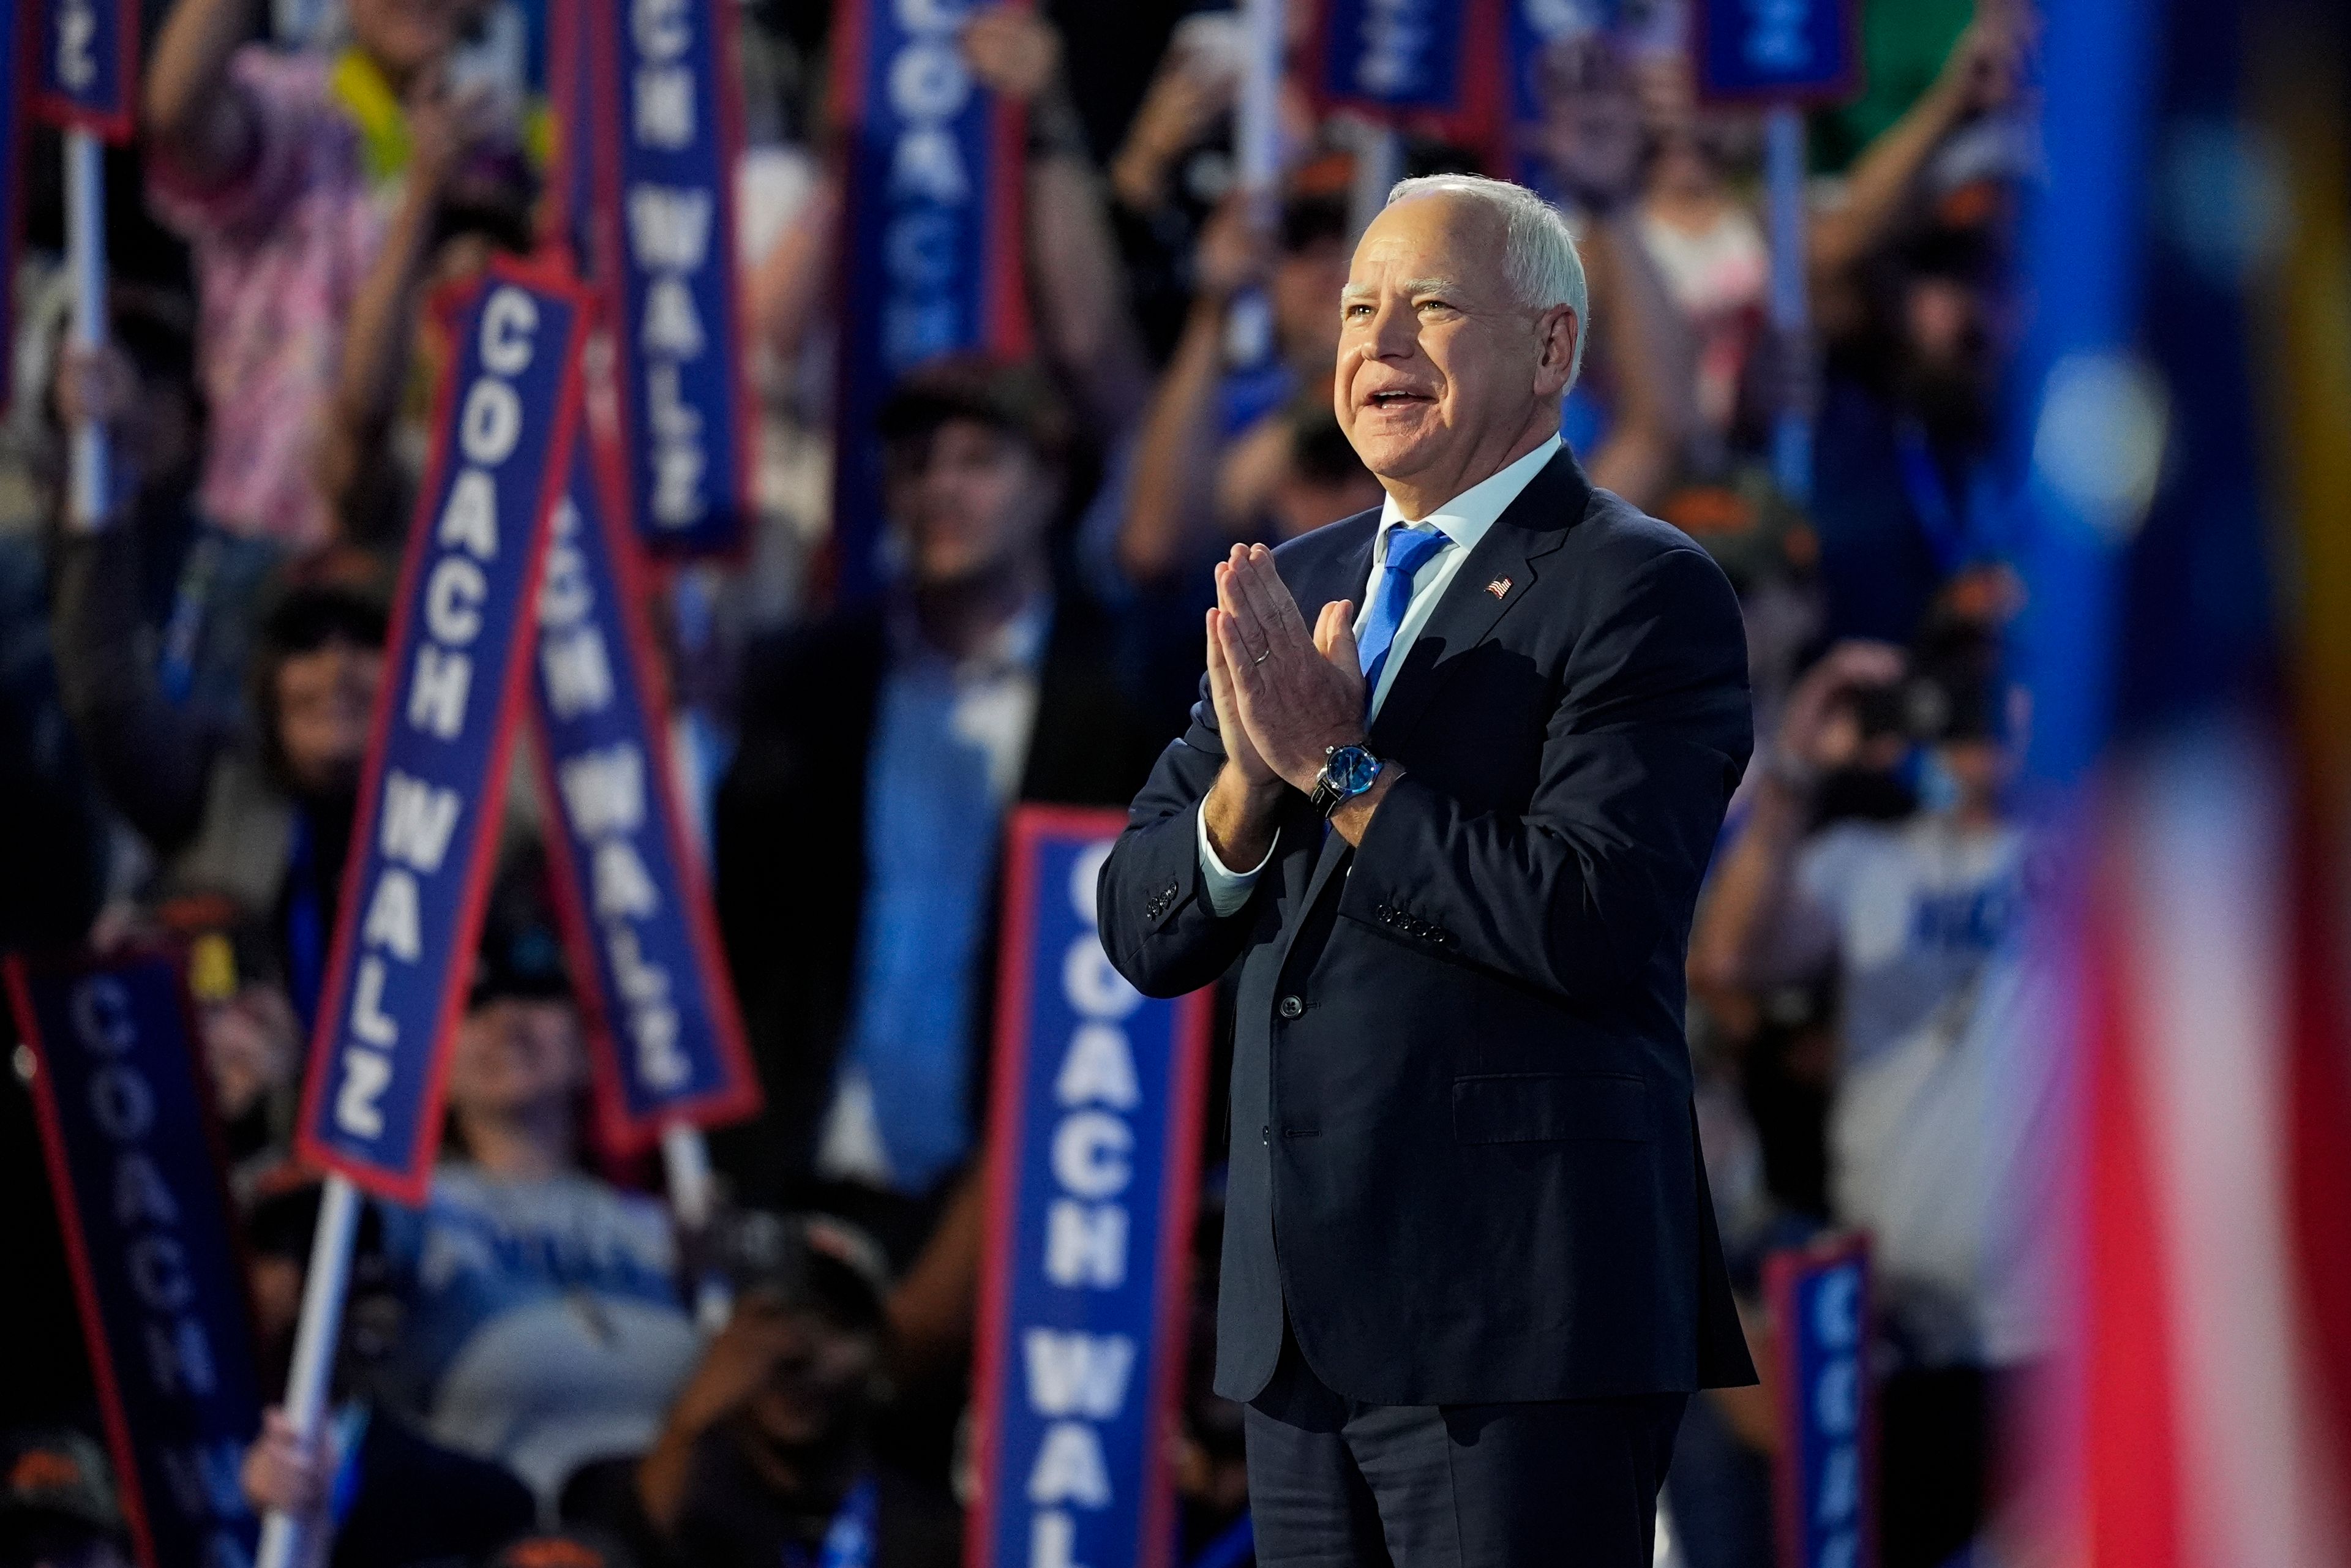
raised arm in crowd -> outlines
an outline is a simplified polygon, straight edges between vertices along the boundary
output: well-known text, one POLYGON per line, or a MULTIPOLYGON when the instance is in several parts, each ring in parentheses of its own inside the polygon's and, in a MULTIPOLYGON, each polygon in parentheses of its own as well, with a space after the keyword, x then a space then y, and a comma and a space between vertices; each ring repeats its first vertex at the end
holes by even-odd
MULTIPOLYGON (((1102 177, 1092 162, 1064 79, 1061 36, 1043 16, 1005 5, 976 10, 961 38, 967 64, 980 85, 1025 109, 1028 131, 1025 202, 1027 279, 1040 352, 1070 387, 1081 422, 1100 439, 1129 427, 1149 393, 1149 372, 1128 307, 1125 281, 1110 227, 1102 177)), ((749 267, 745 287, 757 329, 782 361, 794 359, 825 315, 824 303, 832 297, 841 194, 837 172, 820 180, 804 220, 789 225, 765 256, 749 267)))
MULTIPOLYGON (((421 303, 437 277, 478 267, 487 253, 489 235, 479 225, 454 234, 451 220, 472 153, 512 143, 511 109, 484 85, 452 92, 438 65, 419 74, 402 105, 411 153, 402 189, 372 264, 351 301, 332 399, 332 417, 319 453, 319 481, 347 537, 392 537, 404 517, 405 485, 390 482, 391 438, 410 380, 421 303)), ((507 209, 507 244, 519 249, 523 214, 494 180, 469 206, 476 225, 483 215, 507 209)))
MULTIPOLYGON (((1806 261, 1813 290, 1824 308, 1842 299, 1853 271, 1885 245, 1896 227, 1932 155, 1954 130, 1973 116, 2010 99, 2016 90, 2021 54, 2028 41, 2026 21, 2006 10, 1987 8, 1961 37, 1935 81, 1899 119, 1868 144, 1846 175, 1842 201, 1810 216, 1806 238, 1806 261)), ((1834 331, 1837 321, 1823 321, 1824 329, 1834 331)))

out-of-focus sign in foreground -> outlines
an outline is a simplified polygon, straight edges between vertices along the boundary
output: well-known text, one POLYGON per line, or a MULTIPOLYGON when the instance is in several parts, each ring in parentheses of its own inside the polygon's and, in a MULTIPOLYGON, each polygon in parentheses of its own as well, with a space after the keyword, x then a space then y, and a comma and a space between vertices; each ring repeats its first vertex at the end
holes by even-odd
POLYGON ((1123 812, 1027 808, 1015 816, 1008 840, 1008 887, 989 1141, 989 1237, 983 1283, 976 1396, 981 1495, 969 1534, 968 1568, 1145 1568, 1165 1563, 1174 1537, 1166 1436, 1182 1376, 1208 1003, 1205 991, 1172 1002, 1142 998, 1112 967, 1099 942, 1094 906, 1097 873, 1124 821, 1123 812))
POLYGON ((259 1426, 259 1387, 231 1221, 204 1116, 211 1097, 196 1065, 193 1031, 174 963, 158 953, 100 960, 6 962, 6 982, 19 1030, 37 1057, 33 1086, 47 1160, 125 1514, 140 1560, 150 1568, 228 1568, 251 1561, 258 1526, 237 1485, 242 1451, 259 1426))
POLYGON ((1780 1392, 1781 1443, 1776 1466, 1776 1498, 1781 1568, 1870 1568, 1876 1562, 1875 1402, 1868 1359, 1871 1272, 1866 1241, 1857 1237, 1813 1248, 1779 1252, 1766 1260, 1765 1283, 1776 1335, 1777 1364, 1771 1374, 1780 1392))

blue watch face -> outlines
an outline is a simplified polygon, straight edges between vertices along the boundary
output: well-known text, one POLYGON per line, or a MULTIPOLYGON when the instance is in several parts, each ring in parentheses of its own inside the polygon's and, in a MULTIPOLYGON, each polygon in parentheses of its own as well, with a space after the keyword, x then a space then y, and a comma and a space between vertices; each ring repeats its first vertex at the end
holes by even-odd
POLYGON ((1335 791, 1345 796, 1359 794, 1369 789, 1375 780, 1379 768, 1378 760, 1360 745, 1339 747, 1327 758, 1327 775, 1335 791))

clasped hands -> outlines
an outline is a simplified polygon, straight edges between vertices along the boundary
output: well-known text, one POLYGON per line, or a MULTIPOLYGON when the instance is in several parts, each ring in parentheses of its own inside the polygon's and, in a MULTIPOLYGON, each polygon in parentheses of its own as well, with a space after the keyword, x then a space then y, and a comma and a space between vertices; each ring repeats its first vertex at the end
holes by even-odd
MULTIPOLYGON (((1360 744, 1365 737, 1365 686, 1353 631, 1354 605, 1345 600, 1324 604, 1311 629, 1265 546, 1237 546, 1215 570, 1218 605, 1207 612, 1207 664, 1211 699, 1228 759, 1208 802, 1208 831, 1227 864, 1255 865, 1271 842, 1271 818, 1283 784, 1311 794, 1331 747, 1360 744)), ((1362 823, 1333 820, 1335 825, 1353 840, 1362 823)))

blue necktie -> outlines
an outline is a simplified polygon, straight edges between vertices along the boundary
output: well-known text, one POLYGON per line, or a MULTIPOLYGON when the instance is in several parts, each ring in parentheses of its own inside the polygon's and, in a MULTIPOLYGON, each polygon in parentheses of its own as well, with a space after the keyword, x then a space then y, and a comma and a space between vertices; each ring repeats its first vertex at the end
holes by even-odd
POLYGON ((1359 653, 1365 680, 1365 701, 1368 713, 1398 630, 1411 605, 1416 574, 1448 540, 1446 535, 1426 524, 1396 527, 1389 535, 1384 573, 1369 619, 1359 637, 1359 653))

